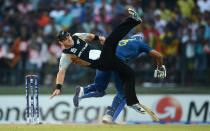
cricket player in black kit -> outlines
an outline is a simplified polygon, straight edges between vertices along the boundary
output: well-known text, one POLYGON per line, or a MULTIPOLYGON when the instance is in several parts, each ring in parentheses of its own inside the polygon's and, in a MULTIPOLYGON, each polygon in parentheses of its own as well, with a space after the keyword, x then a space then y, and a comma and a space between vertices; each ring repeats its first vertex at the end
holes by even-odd
MULTIPOLYGON (((71 37, 69 33, 64 31, 59 32, 57 38, 60 44, 63 44, 65 48, 62 53, 67 56, 71 61, 73 63, 105 71, 112 70, 119 73, 120 78, 123 84, 123 88, 126 101, 127 105, 132 108, 141 113, 143 109, 141 107, 137 98, 135 90, 135 76, 134 71, 115 55, 116 48, 120 40, 134 27, 142 22, 141 18, 138 15, 135 11, 129 8, 128 11, 131 16, 131 17, 128 18, 116 28, 113 31, 108 37, 104 40, 104 37, 99 36, 88 33, 84 33, 83 38, 79 35, 76 35, 77 33, 71 37), (86 40, 99 40, 103 42, 104 41, 104 43, 103 47, 101 51, 93 48, 92 46, 86 43, 86 40), (66 45, 65 47, 65 42, 68 43, 74 43, 71 45, 66 45)), ((56 89, 51 96, 52 99, 56 95, 60 94, 61 88, 64 80, 65 74, 60 73, 60 70, 58 71, 56 82, 56 89)), ((79 33, 77 34, 81 34, 83 33, 79 33)))

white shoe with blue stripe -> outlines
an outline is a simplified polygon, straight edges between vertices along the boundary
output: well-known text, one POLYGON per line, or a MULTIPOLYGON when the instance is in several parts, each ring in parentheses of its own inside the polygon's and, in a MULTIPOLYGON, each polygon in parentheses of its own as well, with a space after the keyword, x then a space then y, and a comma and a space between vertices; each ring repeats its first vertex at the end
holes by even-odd
POLYGON ((146 113, 144 109, 141 107, 139 103, 135 104, 130 106, 129 107, 142 114, 145 114, 146 113))

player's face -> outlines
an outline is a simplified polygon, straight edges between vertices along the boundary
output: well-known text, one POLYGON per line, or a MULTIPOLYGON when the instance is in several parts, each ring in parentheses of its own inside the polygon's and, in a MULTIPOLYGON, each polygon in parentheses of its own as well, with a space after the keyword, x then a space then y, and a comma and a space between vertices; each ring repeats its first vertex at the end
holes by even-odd
POLYGON ((60 41, 60 44, 64 46, 65 48, 69 48, 75 45, 74 44, 74 43, 70 35, 68 36, 67 36, 65 40, 60 41))

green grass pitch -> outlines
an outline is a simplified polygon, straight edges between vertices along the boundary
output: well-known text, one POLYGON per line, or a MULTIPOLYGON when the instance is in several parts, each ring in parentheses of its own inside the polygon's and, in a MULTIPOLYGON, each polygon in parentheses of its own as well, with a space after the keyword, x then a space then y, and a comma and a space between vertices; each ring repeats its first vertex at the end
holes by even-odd
POLYGON ((94 124, 88 124, 90 125, 84 124, 75 124, 57 125, 51 125, 47 124, 41 125, 30 125, 6 124, 0 124, 0 131, 210 131, 210 125, 168 125, 143 125, 145 124, 137 125, 112 125, 94 124))

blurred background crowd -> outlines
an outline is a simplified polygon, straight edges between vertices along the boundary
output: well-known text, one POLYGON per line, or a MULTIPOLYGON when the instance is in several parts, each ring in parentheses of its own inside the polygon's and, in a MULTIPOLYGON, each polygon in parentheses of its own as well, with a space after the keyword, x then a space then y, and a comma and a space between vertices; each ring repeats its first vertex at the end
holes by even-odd
MULTIPOLYGON (((43 85, 54 84, 56 75, 58 70, 58 63, 62 50, 55 39, 56 34, 62 29, 67 30, 72 34, 78 32, 94 33, 106 36, 127 17, 127 8, 131 7, 135 9, 143 19, 143 23, 131 31, 128 35, 128 37, 138 32, 144 33, 144 41, 163 55, 165 64, 167 68, 167 78, 161 82, 173 83, 177 85, 194 86, 210 86, 210 13, 210 0, 0 0, 0 85, 19 85, 24 84, 24 76, 27 74, 38 74, 43 85)), ((131 66, 136 70, 136 82, 140 84, 144 82, 159 82, 153 78, 153 72, 156 67, 155 61, 146 55, 142 54, 131 66)), ((66 83, 74 83, 89 82, 93 80, 95 71, 79 66, 72 65, 68 71, 66 79, 66 83)))

